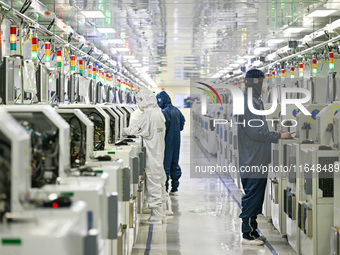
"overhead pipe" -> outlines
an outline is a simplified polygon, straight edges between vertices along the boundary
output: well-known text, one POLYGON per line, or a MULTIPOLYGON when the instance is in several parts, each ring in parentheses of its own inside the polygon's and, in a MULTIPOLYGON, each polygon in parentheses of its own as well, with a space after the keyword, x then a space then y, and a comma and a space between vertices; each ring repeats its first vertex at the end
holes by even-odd
MULTIPOLYGON (((93 57, 82 51, 76 47, 70 44, 59 36, 50 31, 46 28, 38 24, 35 20, 32 19, 18 11, 14 9, 9 5, 2 1, 0 1, 0 5, 5 8, 9 11, 10 10, 17 16, 23 19, 32 23, 33 24, 37 24, 39 25, 37 28, 38 31, 54 37, 56 42, 59 43, 64 44, 68 44, 70 48, 71 49, 79 53, 83 56, 85 56, 95 62, 99 62, 103 67, 104 68, 111 71, 115 73, 116 71, 100 61, 99 61, 93 57)), ((122 74, 120 75, 124 77, 125 78, 130 78, 122 74)), ((142 86, 143 84, 138 84, 138 86, 142 86)), ((146 88, 147 86, 144 85, 146 88)))

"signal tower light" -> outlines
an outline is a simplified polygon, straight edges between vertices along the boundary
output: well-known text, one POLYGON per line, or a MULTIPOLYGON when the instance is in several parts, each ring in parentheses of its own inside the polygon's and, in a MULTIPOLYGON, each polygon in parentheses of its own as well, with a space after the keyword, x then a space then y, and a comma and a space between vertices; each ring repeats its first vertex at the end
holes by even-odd
POLYGON ((97 69, 94 65, 93 70, 93 79, 96 80, 97 69))
POLYGON ((92 67, 93 69, 92 63, 89 63, 88 70, 88 77, 91 78, 92 78, 92 67))
POLYGON ((110 81, 109 75, 107 72, 106 77, 106 84, 109 84, 109 79, 110 81))
POLYGON ((50 66, 51 56, 51 47, 50 42, 45 42, 45 64, 48 68, 50 66))
POLYGON ((31 56, 33 60, 37 59, 38 57, 38 38, 36 37, 32 37, 31 44, 32 42, 32 52, 31 56))
POLYGON ((304 68, 303 63, 300 63, 299 66, 299 77, 302 77, 300 78, 304 77, 304 68))
POLYGON ((317 74, 317 59, 313 58, 312 61, 312 68, 313 70, 312 69, 313 74, 317 74))
POLYGON ((294 79, 295 77, 295 68, 293 67, 291 67, 291 78, 294 79))
POLYGON ((74 73, 76 68, 75 59, 76 59, 75 55, 71 55, 71 73, 74 73))
POLYGON ((276 78, 276 74, 274 70, 272 73, 272 78, 275 79, 276 78))
POLYGON ((101 69, 99 69, 98 72, 98 76, 100 83, 102 81, 101 76, 101 69))
POLYGON ((10 47, 11 55, 15 55, 16 54, 17 46, 17 27, 15 26, 11 26, 10 29, 10 47))
POLYGON ((79 60, 79 73, 82 74, 83 74, 83 60, 81 60, 83 59, 79 60))
POLYGON ((284 80, 285 76, 285 70, 283 68, 281 71, 281 78, 283 78, 284 80))
POLYGON ((266 75, 266 82, 269 83, 270 75, 268 72, 266 75))
POLYGON ((62 55, 61 51, 57 51, 57 67, 60 68, 61 68, 62 64, 62 55))
POLYGON ((334 69, 334 53, 333 52, 329 52, 329 69, 332 70, 334 69))

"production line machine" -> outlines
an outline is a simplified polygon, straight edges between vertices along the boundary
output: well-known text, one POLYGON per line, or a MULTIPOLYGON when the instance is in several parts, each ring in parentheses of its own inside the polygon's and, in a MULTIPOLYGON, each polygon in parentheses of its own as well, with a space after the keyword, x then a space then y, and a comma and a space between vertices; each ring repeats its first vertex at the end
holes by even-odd
MULTIPOLYGON (((333 220, 333 190, 334 186, 333 181, 333 175, 330 170, 335 162, 339 159, 340 153, 335 147, 335 143, 333 129, 333 118, 337 113, 339 106, 335 100, 337 95, 331 91, 336 91, 336 83, 335 75, 330 74, 328 78, 328 89, 326 90, 321 88, 322 80, 315 79, 311 78, 306 80, 308 88, 312 93, 311 104, 306 107, 312 116, 306 116, 300 112, 296 116, 297 123, 295 140, 281 140, 277 146, 273 145, 273 164, 278 166, 282 165, 287 167, 288 171, 280 171, 278 178, 271 178, 270 181, 272 194, 271 198, 275 201, 279 211, 272 211, 273 224, 279 230, 281 234, 286 234, 290 245, 300 254, 314 254, 329 253, 330 226, 333 220), (326 98, 326 91, 329 97, 327 106, 317 102, 322 98, 326 98)), ((293 114, 295 109, 288 107, 287 112, 293 120, 293 114)))
POLYGON ((1 221, 0 228, 0 237, 2 241, 0 247, 1 254, 25 254, 29 255, 38 254, 66 254, 68 255, 77 254, 81 255, 86 254, 90 255, 97 254, 97 230, 89 228, 88 222, 87 207, 85 203, 81 201, 72 203, 70 199, 63 197, 58 197, 58 195, 53 193, 38 198, 33 196, 30 192, 31 182, 31 140, 29 135, 26 130, 7 113, 4 109, 0 109, 1 122, 0 129, 0 160, 1 164, 0 171, 1 178, 0 189, 1 198, 0 203, 0 217, 1 221), (41 245, 36 245, 38 241, 41 245))
MULTIPOLYGON (((119 226, 125 226, 125 229, 120 229, 121 235, 125 234, 128 235, 129 230, 132 229, 133 236, 129 242, 130 247, 133 244, 136 238, 138 230, 139 216, 136 214, 141 212, 144 194, 144 185, 143 181, 138 179, 138 186, 135 187, 130 184, 130 169, 123 166, 123 159, 112 159, 108 161, 99 161, 90 156, 86 161, 86 167, 90 165, 93 170, 98 173, 106 173, 110 175, 109 191, 110 193, 114 192, 118 192, 119 196, 119 204, 118 208, 119 212, 119 226), (135 192, 130 193, 131 188, 135 188, 135 192)), ((95 146, 93 142, 93 123, 78 109, 68 109, 60 108, 56 111, 70 123, 72 130, 72 121, 75 116, 79 118, 83 124, 85 130, 87 130, 85 143, 90 149, 91 155, 93 152, 93 147, 95 146)), ((140 167, 144 170, 144 152, 140 155, 142 160, 140 167)), ((124 240, 128 240, 128 238, 124 238, 124 240)))
MULTIPOLYGON (((119 121, 116 119, 117 115, 112 111, 113 107, 109 108, 109 105, 93 105, 71 104, 69 105, 60 105, 60 109, 79 109, 94 123, 94 140, 95 146, 92 159, 85 164, 91 167, 98 166, 102 167, 116 165, 121 165, 123 159, 124 176, 130 181, 129 190, 130 194, 123 196, 125 202, 123 206, 124 215, 123 220, 124 224, 130 226, 133 230, 134 234, 129 243, 132 245, 137 236, 137 227, 139 223, 139 218, 136 212, 140 213, 142 208, 144 191, 144 181, 142 177, 144 173, 145 165, 146 161, 145 157, 146 149, 141 147, 141 138, 135 138, 137 142, 130 140, 133 145, 129 145, 126 141, 122 146, 118 141, 117 146, 114 139, 110 144, 108 134, 115 134, 115 123, 118 123, 118 131, 120 128, 119 121)), ((129 234, 129 228, 127 228, 125 233, 129 234)), ((124 194, 128 192, 125 189, 124 194)))
POLYGON ((97 175, 92 169, 86 168, 79 168, 74 169, 70 168, 70 145, 69 140, 70 134, 69 125, 59 116, 55 110, 48 106, 43 107, 39 106, 6 106, 5 109, 30 132, 32 137, 33 157, 32 165, 33 171, 30 193, 34 196, 38 197, 42 194, 49 194, 54 193, 71 197, 75 200, 82 200, 86 202, 92 215, 89 225, 97 229, 99 238, 98 249, 98 254, 108 254, 109 246, 103 241, 117 238, 118 232, 118 223, 117 219, 118 215, 117 194, 108 194, 109 177, 108 174, 97 175))

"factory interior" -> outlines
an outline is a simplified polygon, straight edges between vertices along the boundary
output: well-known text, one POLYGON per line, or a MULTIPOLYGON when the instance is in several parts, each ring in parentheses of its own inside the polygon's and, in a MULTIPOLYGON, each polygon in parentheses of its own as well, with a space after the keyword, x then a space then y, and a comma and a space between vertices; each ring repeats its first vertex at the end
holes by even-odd
POLYGON ((0 255, 239 255, 294 255, 340 255, 340 113, 340 26, 340 0, 240 0, 0 0, 0 255), (261 178, 255 177, 254 172, 263 174, 261 178))

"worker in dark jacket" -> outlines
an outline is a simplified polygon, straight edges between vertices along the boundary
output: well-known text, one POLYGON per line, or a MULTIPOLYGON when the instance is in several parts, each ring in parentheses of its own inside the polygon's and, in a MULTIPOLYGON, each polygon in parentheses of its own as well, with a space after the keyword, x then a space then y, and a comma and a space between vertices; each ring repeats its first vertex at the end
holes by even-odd
POLYGON ((170 195, 178 196, 179 179, 182 173, 180 167, 178 163, 179 160, 180 146, 181 141, 180 134, 184 127, 185 119, 181 112, 177 108, 172 105, 171 100, 168 94, 164 90, 156 95, 158 105, 162 110, 163 113, 166 120, 165 148, 164 159, 164 169, 166 173, 167 177, 166 186, 166 192, 169 188, 169 177, 172 181, 172 185, 170 195))
POLYGON ((242 244, 257 245, 264 245, 265 237, 259 235, 257 231, 257 215, 262 213, 262 209, 267 181, 267 172, 263 172, 261 166, 268 166, 271 161, 271 143, 278 143, 279 138, 290 138, 290 134, 274 132, 269 131, 267 122, 265 116, 252 113, 249 109, 248 104, 248 88, 252 88, 252 103, 255 109, 260 110, 265 110, 261 98, 261 94, 265 92, 264 74, 261 70, 253 69, 247 72, 245 80, 246 86, 244 105, 245 110, 243 115, 238 116, 238 122, 246 123, 238 126, 238 139, 239 161, 239 166, 242 185, 245 194, 242 198, 242 211, 240 215, 242 219, 242 231, 243 235, 242 244), (252 167, 257 166, 260 172, 245 171, 247 166, 252 167), (252 120, 251 126, 247 125, 249 120, 252 120))

